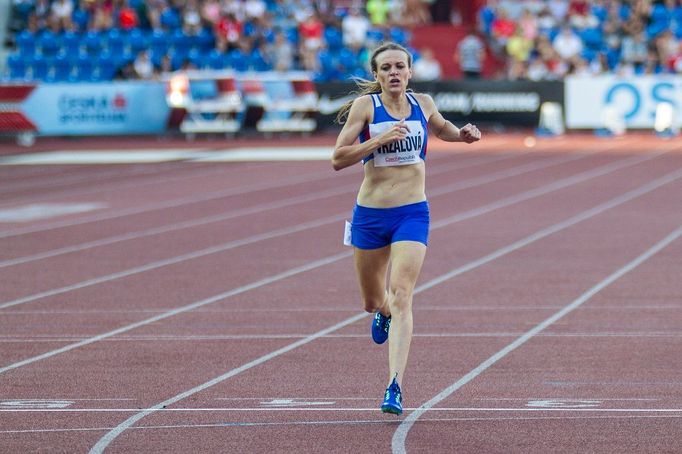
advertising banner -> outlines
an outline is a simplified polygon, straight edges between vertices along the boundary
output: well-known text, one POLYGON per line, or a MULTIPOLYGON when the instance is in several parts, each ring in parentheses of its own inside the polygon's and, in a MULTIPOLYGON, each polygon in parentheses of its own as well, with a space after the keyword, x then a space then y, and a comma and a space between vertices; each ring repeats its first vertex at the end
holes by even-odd
POLYGON ((623 120, 626 128, 654 128, 657 107, 662 103, 669 103, 677 114, 673 116, 678 128, 682 119, 678 110, 682 104, 682 76, 672 75, 657 75, 630 77, 620 77, 613 74, 596 77, 579 77, 571 76, 566 79, 565 95, 566 127, 578 129, 583 128, 593 129, 605 127, 606 116, 614 115, 623 120))
MULTIPOLYGON (((417 92, 430 94, 444 117, 457 125, 461 125, 469 122, 481 124, 497 124, 514 126, 538 127, 541 105, 545 102, 555 102, 562 105, 564 98, 563 82, 497 81, 482 80, 468 81, 458 81, 420 82, 410 83, 410 88, 417 92)), ((354 98, 350 93, 357 90, 353 82, 317 84, 320 114, 317 125, 332 125, 337 112, 343 103, 354 98)))
POLYGON ((21 111, 36 127, 39 135, 102 135, 163 133, 166 129, 166 125, 170 110, 165 99, 165 84, 158 82, 135 82, 96 83, 85 83, 73 84, 67 83, 39 84, 21 105, 21 111))

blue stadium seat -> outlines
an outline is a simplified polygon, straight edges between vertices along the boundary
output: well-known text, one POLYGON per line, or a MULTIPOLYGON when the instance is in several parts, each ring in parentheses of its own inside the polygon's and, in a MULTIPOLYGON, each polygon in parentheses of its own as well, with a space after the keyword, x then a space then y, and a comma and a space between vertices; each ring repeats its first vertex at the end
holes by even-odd
POLYGON ((406 32, 402 29, 397 27, 392 27, 389 31, 390 40, 402 45, 406 45, 408 40, 408 36, 406 32))
POLYGON ((78 55, 80 51, 81 41, 81 37, 78 33, 71 31, 67 31, 62 35, 61 42, 61 52, 67 55, 73 56, 78 55))
POLYGON ((31 32, 27 30, 23 30, 17 35, 16 39, 16 43, 20 53, 26 56, 30 56, 34 55, 37 47, 36 42, 36 36, 31 32))
POLYGON ((49 79, 49 80, 59 82, 64 82, 70 80, 72 71, 72 62, 67 56, 62 54, 57 56, 53 61, 52 65, 53 69, 53 73, 49 79))
POLYGON ((149 45, 149 40, 145 33, 138 28, 134 28, 123 34, 124 48, 129 52, 136 55, 140 51, 147 48, 149 45))
POLYGON ((380 42, 384 40, 384 33, 382 30, 372 28, 372 29, 368 30, 367 35, 367 37, 368 45, 373 46, 380 42))
POLYGON ((168 34, 163 31, 159 30, 155 30, 151 35, 150 40, 149 47, 152 53, 166 53, 169 49, 169 42, 170 40, 168 34))
POLYGON ((295 46, 299 45, 299 35, 298 30, 294 27, 293 27, 286 30, 285 33, 287 40, 295 46))
POLYGON ((75 66, 76 72, 76 80, 81 81, 89 81, 93 78, 95 67, 92 57, 86 54, 81 54, 76 60, 72 60, 72 65, 75 66))
POLYGON ((168 7, 163 10, 160 16, 160 21, 162 26, 163 26, 168 30, 173 30, 177 29, 181 27, 181 19, 178 11, 173 8, 168 7))
POLYGON ((101 43, 102 39, 99 32, 92 30, 90 30, 83 36, 82 43, 85 52, 92 55, 96 55, 100 53, 102 49, 101 43))
POLYGON ((341 49, 343 47, 343 43, 342 34, 340 30, 334 27, 329 26, 324 29, 324 33, 323 35, 329 49, 333 51, 341 49))
POLYGON ((600 29, 596 28, 589 28, 579 32, 579 34, 585 46, 592 50, 599 50, 603 48, 605 43, 604 44, 602 33, 600 29))
POLYGON ((359 57, 348 48, 344 48, 339 51, 338 56, 338 60, 340 64, 347 72, 351 72, 355 69, 360 65, 359 57))
POLYGON ((650 16, 650 22, 661 22, 666 24, 667 27, 672 15, 663 4, 654 4, 651 11, 650 16))
POLYGON ((7 61, 8 69, 8 75, 10 79, 22 79, 26 78, 27 74, 27 63, 25 59, 22 55, 18 53, 14 53, 9 56, 7 61))
POLYGON ((35 80, 47 80, 48 74, 49 73, 48 60, 44 56, 40 55, 35 55, 28 60, 29 66, 31 70, 31 78, 35 80))
POLYGON ((72 21, 75 25, 78 31, 83 32, 87 30, 90 19, 90 13, 87 11, 76 7, 72 15, 72 21))
POLYGON ((106 34, 106 38, 107 48, 110 52, 115 53, 122 53, 126 47, 124 39, 124 32, 122 32, 118 29, 113 28, 109 30, 106 34))
POLYGON ((249 55, 248 62, 248 67, 255 71, 268 71, 272 69, 272 67, 268 61, 267 62, 261 52, 257 48, 249 55))
POLYGON ((199 46, 201 51, 207 52, 215 47, 215 37, 211 30, 207 28, 203 28, 200 32, 197 37, 199 46))
POLYGON ((335 69, 336 65, 337 65, 336 60, 331 52, 327 50, 321 50, 318 55, 318 59, 320 66, 321 70, 325 73, 330 74, 332 69, 335 69))
POLYGON ((106 51, 99 54, 95 66, 94 71, 94 75, 96 80, 111 80, 114 76, 118 67, 117 62, 113 55, 110 52, 106 51))
POLYGON ((242 72, 247 71, 248 67, 247 57, 241 50, 235 49, 229 52, 228 51, 226 62, 228 67, 234 69, 235 71, 242 72))
POLYGON ((180 27, 172 32, 171 37, 171 41, 173 50, 176 54, 183 55, 188 55, 191 47, 191 42, 189 37, 185 34, 180 27))
POLYGON ((45 30, 40 33, 38 40, 38 46, 44 56, 49 57, 55 56, 59 50, 60 46, 59 42, 58 37, 55 33, 50 30, 45 30))
POLYGON ((204 55, 202 63, 202 67, 213 69, 217 70, 224 69, 225 65, 225 55, 216 49, 212 49, 212 50, 205 54, 204 55))

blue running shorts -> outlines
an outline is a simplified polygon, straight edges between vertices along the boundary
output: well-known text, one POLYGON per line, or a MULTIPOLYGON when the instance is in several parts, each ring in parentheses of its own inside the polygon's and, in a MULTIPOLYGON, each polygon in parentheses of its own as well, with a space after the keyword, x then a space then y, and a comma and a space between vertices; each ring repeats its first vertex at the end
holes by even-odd
POLYGON ((430 216, 428 201, 426 201, 390 208, 375 208, 358 205, 354 206, 351 230, 351 244, 360 249, 377 249, 399 241, 416 241, 427 245, 429 232, 430 216))

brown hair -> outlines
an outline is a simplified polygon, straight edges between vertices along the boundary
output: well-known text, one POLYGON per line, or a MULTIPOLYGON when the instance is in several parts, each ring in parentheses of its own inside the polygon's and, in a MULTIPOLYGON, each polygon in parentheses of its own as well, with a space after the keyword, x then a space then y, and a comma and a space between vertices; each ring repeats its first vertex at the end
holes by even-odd
MULTIPOLYGON (((408 67, 412 68, 412 55, 407 49, 399 44, 392 42, 385 42, 378 47, 372 52, 370 60, 370 68, 373 73, 377 73, 377 56, 384 51, 393 50, 403 51, 407 55, 408 61, 408 67)), ((372 93, 381 93, 381 87, 378 81, 359 78, 355 78, 355 80, 358 90, 354 91, 352 94, 358 97, 372 93)), ((353 99, 342 106, 337 115, 336 120, 337 123, 342 124, 347 120, 347 116, 354 101, 353 99)))

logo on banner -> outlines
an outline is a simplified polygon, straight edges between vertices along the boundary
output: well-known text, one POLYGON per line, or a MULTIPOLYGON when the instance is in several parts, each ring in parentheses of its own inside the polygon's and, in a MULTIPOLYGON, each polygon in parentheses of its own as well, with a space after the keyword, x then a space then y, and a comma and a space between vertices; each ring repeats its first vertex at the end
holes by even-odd
POLYGON ((127 119, 128 113, 127 109, 129 102, 125 95, 119 92, 114 94, 96 95, 86 94, 78 95, 64 94, 59 99, 58 105, 60 122, 63 124, 92 123, 100 125, 125 123, 127 119))

